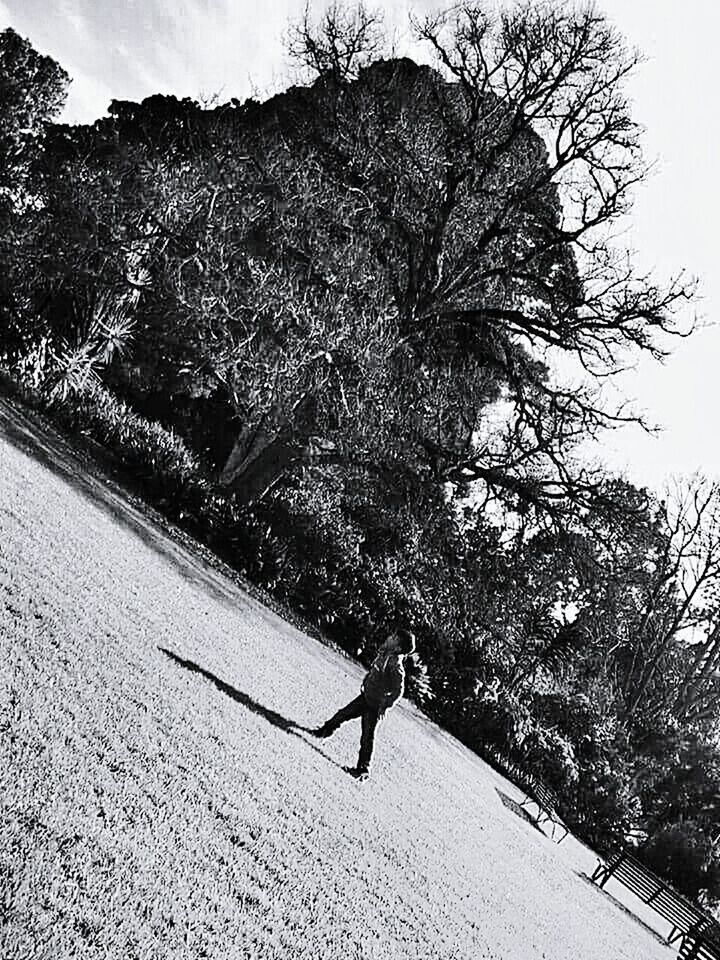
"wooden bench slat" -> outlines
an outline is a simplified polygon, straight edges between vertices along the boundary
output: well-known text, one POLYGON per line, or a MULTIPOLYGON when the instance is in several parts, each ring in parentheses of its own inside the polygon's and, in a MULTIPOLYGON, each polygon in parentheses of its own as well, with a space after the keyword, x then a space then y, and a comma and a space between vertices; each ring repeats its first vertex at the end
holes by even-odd
POLYGON ((680 914, 670 909, 656 907, 654 902, 651 906, 662 916, 671 922, 683 932, 688 932, 697 923, 697 918, 686 914, 680 914))
POLYGON ((642 899, 648 902, 654 898, 658 892, 657 888, 646 884, 637 884, 629 881, 628 878, 616 873, 612 876, 642 899))
POLYGON ((621 861, 614 869, 615 874, 622 874, 648 883, 659 888, 663 886, 662 882, 655 874, 650 874, 636 863, 632 863, 625 861, 621 861))
POLYGON ((687 919, 690 923, 695 924, 699 922, 703 919, 704 915, 698 908, 693 908, 672 897, 669 891, 663 891, 653 902, 653 907, 658 910, 663 910, 676 916, 683 919, 687 919))
POLYGON ((621 880, 626 885, 642 892, 649 897, 660 893, 662 889, 655 884, 650 880, 646 880, 634 874, 618 870, 612 875, 617 879, 621 880))
POLYGON ((627 886, 641 892, 648 897, 659 894, 662 888, 661 888, 649 881, 644 880, 636 875, 627 873, 622 871, 616 871, 612 876, 621 881, 627 886))
POLYGON ((680 927, 689 930, 694 926, 697 921, 697 917, 676 911, 667 905, 661 903, 658 907, 654 902, 651 905, 656 911, 675 924, 680 927))

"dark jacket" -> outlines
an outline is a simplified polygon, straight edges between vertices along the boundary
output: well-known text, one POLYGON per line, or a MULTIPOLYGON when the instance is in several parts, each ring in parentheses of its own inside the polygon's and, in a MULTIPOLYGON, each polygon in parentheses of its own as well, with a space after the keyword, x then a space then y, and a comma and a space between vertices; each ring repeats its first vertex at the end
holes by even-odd
POLYGON ((362 684, 362 691, 367 703, 382 712, 392 706, 404 693, 405 672, 402 653, 390 652, 381 648, 374 660, 362 684))

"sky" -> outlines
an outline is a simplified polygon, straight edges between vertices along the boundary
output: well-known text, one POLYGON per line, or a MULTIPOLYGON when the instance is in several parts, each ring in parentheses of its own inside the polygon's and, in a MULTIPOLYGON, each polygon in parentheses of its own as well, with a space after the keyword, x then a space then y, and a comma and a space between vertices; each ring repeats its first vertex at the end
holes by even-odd
MULTIPOLYGON (((711 0, 600 0, 596 4, 646 58, 627 88, 634 104, 634 116, 645 128, 644 144, 647 158, 656 162, 653 176, 639 188, 624 242, 635 250, 637 266, 663 280, 684 271, 700 280, 700 299, 683 314, 686 321, 696 316, 705 325, 687 340, 674 342, 672 356, 662 365, 646 360, 621 378, 616 389, 663 430, 655 438, 632 426, 607 434, 594 454, 612 469, 626 474, 633 482, 661 491, 668 477, 700 471, 720 481, 720 432, 714 420, 720 409, 720 285, 718 273, 720 206, 717 165, 720 158, 720 111, 717 100, 717 38, 720 33, 720 5, 711 0)), ((289 19, 301 16, 306 0, 268 0, 261 6, 249 0, 0 0, 0 30, 9 25, 62 65, 73 79, 63 121, 87 123, 104 114, 111 99, 139 100, 156 92, 179 96, 262 99, 287 87, 293 77, 282 46, 289 19)), ((398 32, 398 50, 407 53, 407 0, 390 0, 381 5, 389 25, 398 32)), ((411 5, 418 13, 438 6, 421 0, 411 5)))

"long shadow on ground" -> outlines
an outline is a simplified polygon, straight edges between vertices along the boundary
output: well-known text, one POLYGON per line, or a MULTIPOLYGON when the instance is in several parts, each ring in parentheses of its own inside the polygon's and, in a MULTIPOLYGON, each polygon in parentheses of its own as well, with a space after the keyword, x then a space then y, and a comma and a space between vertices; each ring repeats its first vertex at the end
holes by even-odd
POLYGON ((519 804, 504 792, 497 788, 495 788, 503 804, 519 817, 527 822, 543 835, 545 835, 531 815, 519 804))
POLYGON ((285 717, 276 711, 264 706, 244 692, 238 690, 209 671, 192 661, 183 658, 163 647, 157 647, 161 652, 175 663, 193 673, 198 674, 209 681, 218 689, 230 698, 284 732, 296 736, 332 764, 342 769, 344 768, 314 744, 300 736, 300 732, 311 733, 310 729, 285 717))
POLYGON ((576 871, 576 874, 599 894, 608 898, 626 915, 642 927, 654 937, 662 945, 671 949, 667 939, 660 934, 656 929, 646 922, 623 903, 615 897, 604 888, 602 888, 589 876, 583 871, 576 871))

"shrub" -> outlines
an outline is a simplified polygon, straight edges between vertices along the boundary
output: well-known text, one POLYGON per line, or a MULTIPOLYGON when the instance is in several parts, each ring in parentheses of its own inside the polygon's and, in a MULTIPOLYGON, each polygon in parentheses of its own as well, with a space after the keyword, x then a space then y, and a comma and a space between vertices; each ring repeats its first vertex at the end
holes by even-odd
POLYGON ((640 855, 645 863, 656 872, 670 881, 680 892, 693 899, 701 899, 708 903, 717 903, 720 899, 720 863, 714 845, 704 826, 692 819, 688 819, 664 826, 650 838, 640 851, 640 855))

